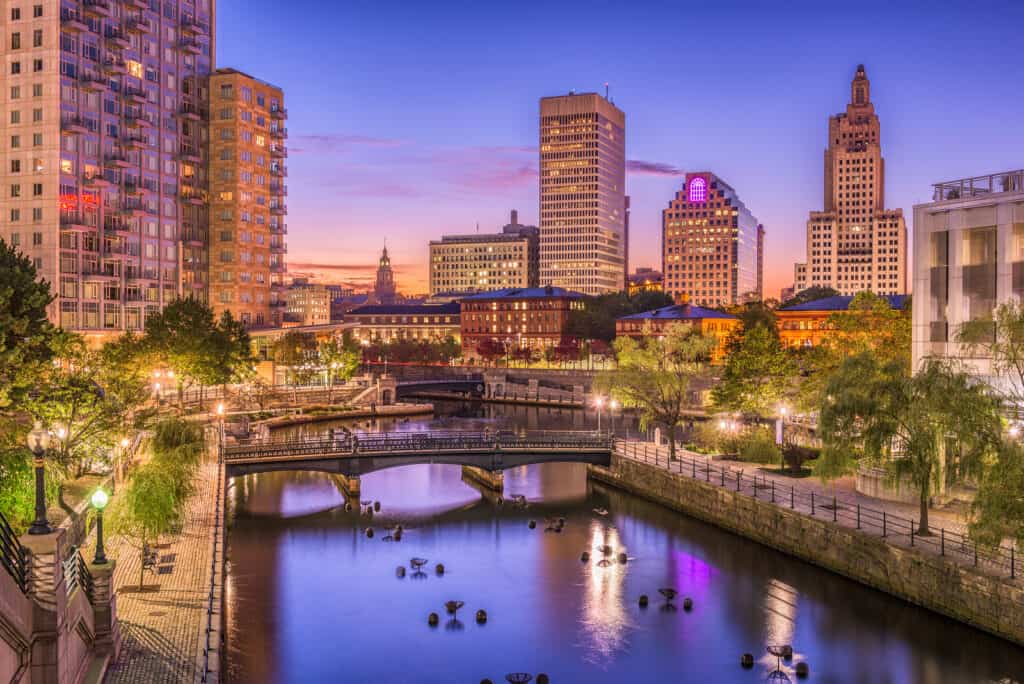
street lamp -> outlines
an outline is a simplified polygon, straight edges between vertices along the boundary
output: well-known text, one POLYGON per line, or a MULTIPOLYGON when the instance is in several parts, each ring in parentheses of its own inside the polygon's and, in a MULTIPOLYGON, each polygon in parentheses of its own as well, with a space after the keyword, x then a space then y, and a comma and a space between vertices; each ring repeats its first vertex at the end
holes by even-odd
POLYGON ((96 531, 97 538, 95 553, 93 563, 99 565, 107 563, 103 542, 103 511, 109 500, 108 496, 102 488, 98 488, 93 494, 91 498, 91 503, 97 512, 96 531))
POLYGON ((27 533, 33 535, 39 535, 50 534, 52 530, 46 518, 45 485, 45 457, 50 441, 50 433, 42 427, 40 422, 36 421, 33 429, 28 433, 27 443, 34 456, 35 480, 35 518, 27 533))
POLYGON ((788 411, 787 406, 781 405, 779 409, 779 417, 776 423, 776 442, 779 446, 783 444, 784 436, 784 424, 788 411))
POLYGON ((594 405, 597 410, 597 429, 600 434, 601 428, 601 410, 604 404, 605 398, 599 395, 594 398, 594 405))
POLYGON ((613 436, 615 432, 615 412, 620 406, 620 402, 615 399, 611 399, 609 406, 610 406, 610 415, 612 424, 611 429, 613 436))

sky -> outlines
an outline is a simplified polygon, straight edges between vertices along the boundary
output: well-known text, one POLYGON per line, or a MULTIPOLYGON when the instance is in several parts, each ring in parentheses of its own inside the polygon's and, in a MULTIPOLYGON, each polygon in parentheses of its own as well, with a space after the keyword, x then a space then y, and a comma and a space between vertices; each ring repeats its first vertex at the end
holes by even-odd
POLYGON ((661 214, 689 171, 711 171, 727 181, 766 229, 765 297, 792 283, 792 263, 804 260, 806 214, 823 206, 823 157, 829 116, 845 109, 856 64, 865 64, 881 125, 887 208, 902 208, 912 229, 912 205, 930 200, 932 183, 1024 167, 1024 74, 1019 51, 1024 2, 985 3, 913 2, 686 2, 499 2, 299 0, 217 0, 217 66, 237 68, 285 89, 289 133, 288 270, 363 288, 371 283, 385 239, 401 292, 426 293, 428 241, 449 233, 492 232, 508 222, 508 212, 515 207, 522 223, 538 224, 538 99, 544 96, 609 89, 613 100, 626 113, 627 193, 631 195, 630 266, 660 267, 661 214))

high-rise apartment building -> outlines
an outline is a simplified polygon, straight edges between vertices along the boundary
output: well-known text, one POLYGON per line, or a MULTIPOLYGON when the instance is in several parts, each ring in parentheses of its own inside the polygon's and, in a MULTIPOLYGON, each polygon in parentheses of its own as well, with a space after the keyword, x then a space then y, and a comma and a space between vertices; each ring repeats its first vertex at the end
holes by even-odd
POLYGON ((764 229, 739 198, 735 190, 723 180, 710 172, 687 173, 684 184, 663 212, 663 289, 674 298, 683 298, 699 306, 728 306, 762 298, 763 244, 764 229))
POLYGON ((210 303, 216 313, 227 310, 247 326, 261 326, 280 323, 285 302, 284 295, 286 212, 286 113, 283 90, 234 69, 219 69, 210 75, 210 170, 210 303))
POLYGON ((440 241, 431 241, 429 245, 430 257, 429 285, 431 296, 443 293, 467 293, 501 289, 537 287, 539 282, 539 231, 537 227, 519 224, 517 211, 512 210, 509 224, 505 225, 500 233, 486 234, 445 235, 440 241))
POLYGON ((902 294, 906 292, 906 230, 902 209, 885 210, 884 193, 885 168, 881 152, 880 122, 870 98, 870 84, 863 65, 859 65, 851 84, 851 98, 845 112, 829 117, 828 146, 824 155, 824 210, 812 212, 807 223, 806 262, 796 264, 794 270, 795 288, 797 292, 812 286, 830 287, 846 295, 869 289, 877 294, 902 294))
POLYGON ((540 99, 540 285, 550 284, 589 294, 620 291, 625 288, 626 260, 625 114, 606 98, 594 93, 565 95, 540 99))
POLYGON ((142 328, 145 316, 178 296, 206 297, 208 216, 206 200, 205 139, 206 78, 214 61, 213 0, 1 0, 0 9, 4 77, 0 81, 0 120, 4 125, 0 148, 0 234, 31 258, 58 295, 51 307, 51 318, 66 328, 90 334, 111 334, 142 328))

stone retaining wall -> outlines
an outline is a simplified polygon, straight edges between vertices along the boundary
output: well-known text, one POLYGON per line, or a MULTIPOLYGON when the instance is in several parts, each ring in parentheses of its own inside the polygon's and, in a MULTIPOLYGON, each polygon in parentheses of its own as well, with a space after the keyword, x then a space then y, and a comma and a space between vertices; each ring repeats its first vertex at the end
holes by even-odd
POLYGON ((1024 646, 1024 588, 1011 580, 991 577, 942 558, 891 545, 882 539, 802 514, 694 479, 672 474, 661 468, 628 459, 613 456, 611 468, 589 466, 590 477, 725 529, 890 594, 1024 646))

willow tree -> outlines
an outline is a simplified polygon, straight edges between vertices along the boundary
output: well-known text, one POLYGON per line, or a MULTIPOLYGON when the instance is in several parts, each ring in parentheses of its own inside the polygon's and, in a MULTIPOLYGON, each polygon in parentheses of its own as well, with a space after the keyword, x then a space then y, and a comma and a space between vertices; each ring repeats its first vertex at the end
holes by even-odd
POLYGON ((635 408, 639 412, 641 429, 654 425, 664 427, 669 435, 670 459, 676 458, 675 427, 681 423, 688 408, 697 408, 691 398, 694 381, 708 376, 708 361, 718 341, 713 337, 703 335, 691 326, 675 322, 667 328, 663 336, 655 336, 646 328, 641 339, 622 337, 615 340, 614 347, 618 362, 617 369, 601 382, 623 406, 635 408))
POLYGON ((965 346, 969 354, 991 359, 992 375, 998 379, 996 389, 1010 402, 1024 407, 1024 303, 1008 301, 997 306, 991 319, 970 321, 961 325, 956 340, 965 346))
POLYGON ((829 378, 818 426, 829 468, 840 472, 862 457, 886 468, 892 481, 899 482, 905 478, 916 491, 920 508, 919 535, 929 535, 928 508, 932 493, 944 484, 978 476, 1001 444, 1000 402, 983 383, 978 382, 949 361, 928 358, 916 374, 907 375, 900 359, 881 360, 876 354, 866 351, 847 358, 829 378))

